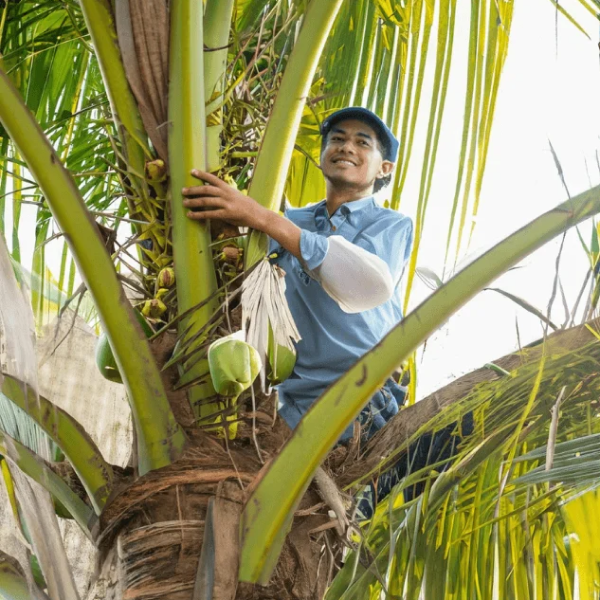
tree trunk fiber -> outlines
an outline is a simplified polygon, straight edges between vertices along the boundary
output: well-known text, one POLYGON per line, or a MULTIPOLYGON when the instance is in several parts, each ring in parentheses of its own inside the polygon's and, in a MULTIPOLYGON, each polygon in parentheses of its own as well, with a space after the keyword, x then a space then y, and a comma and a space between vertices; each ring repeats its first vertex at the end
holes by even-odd
MULTIPOLYGON (((228 443, 195 434, 197 438, 181 460, 170 466, 150 473, 123 486, 115 493, 104 510, 99 522, 97 544, 100 550, 100 576, 87 600, 316 600, 322 597, 336 570, 340 547, 331 528, 321 528, 330 522, 324 511, 306 510, 322 504, 316 492, 309 489, 300 507, 301 514, 295 518, 276 570, 268 586, 238 584, 239 546, 239 520, 245 502, 263 467, 253 444, 242 436, 228 443)), ((264 429, 257 437, 263 460, 268 462, 287 435, 285 426, 264 429)))
POLYGON ((123 592, 122 577, 118 555, 116 547, 112 547, 104 556, 96 578, 86 595, 84 600, 122 600, 123 596, 123 592))

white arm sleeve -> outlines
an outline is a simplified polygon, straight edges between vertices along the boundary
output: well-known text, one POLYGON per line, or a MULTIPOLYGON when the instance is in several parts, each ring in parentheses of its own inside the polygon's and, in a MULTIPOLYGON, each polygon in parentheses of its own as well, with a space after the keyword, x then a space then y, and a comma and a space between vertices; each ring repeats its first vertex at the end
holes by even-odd
POLYGON ((344 312, 353 313, 365 311, 376 307, 388 301, 392 296, 395 287, 388 266, 382 259, 368 251, 348 241, 343 237, 335 235, 328 238, 329 246, 327 253, 322 263, 308 274, 319 281, 328 295, 333 298, 344 312))

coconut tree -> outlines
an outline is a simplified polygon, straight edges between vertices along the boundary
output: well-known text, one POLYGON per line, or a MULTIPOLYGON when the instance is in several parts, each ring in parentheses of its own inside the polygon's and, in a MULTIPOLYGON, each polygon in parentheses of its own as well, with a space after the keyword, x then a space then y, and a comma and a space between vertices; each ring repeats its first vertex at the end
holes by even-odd
MULTIPOLYGON (((545 507, 561 498, 557 486, 516 479, 540 458, 533 454, 512 467, 525 442, 540 447, 551 421, 543 410, 554 390, 538 393, 548 373, 545 360, 534 356, 530 370, 490 384, 489 390, 466 395, 437 417, 422 403, 400 414, 356 461, 351 449, 328 452, 378 387, 452 313, 499 274, 552 237, 600 211, 598 188, 573 198, 509 238, 443 286, 324 394, 293 435, 274 416, 273 398, 252 383, 251 351, 214 343, 240 328, 241 281, 265 266, 265 237, 216 222, 204 226, 186 219, 181 194, 195 168, 213 171, 272 210, 280 210, 283 196, 298 206, 324 194, 318 165, 320 120, 335 108, 350 104, 366 104, 385 117, 404 141, 388 202, 397 210, 411 159, 419 106, 429 111, 413 256, 406 286, 412 285, 442 127, 456 25, 456 1, 406 2, 187 0, 1 2, 0 151, 0 216, 7 198, 13 198, 12 224, 2 230, 17 232, 23 201, 38 204, 32 295, 39 324, 54 307, 90 296, 102 331, 98 361, 105 375, 124 384, 132 414, 136 444, 130 466, 124 469, 108 463, 80 424, 38 393, 31 336, 32 324, 17 287, 6 248, 2 245, 2 340, 5 345, 1 391, 25 425, 3 432, 0 441, 4 475, 13 509, 33 550, 32 567, 4 556, 0 573, 0 593, 10 598, 77 598, 60 542, 54 512, 72 518, 100 550, 102 577, 119 572, 119 598, 319 598, 365 598, 384 589, 400 598, 453 588, 459 571, 468 590, 480 589, 489 573, 472 569, 485 536, 508 536, 494 511, 520 514, 534 504, 545 507), (457 462, 432 484, 429 471, 411 475, 402 485, 427 480, 426 493, 412 504, 390 503, 356 539, 337 533, 326 511, 344 504, 337 487, 357 488, 425 431, 446 427, 467 410, 474 410, 479 429, 457 462), (67 296, 52 301, 44 248, 64 243, 56 288, 67 296), (213 376, 211 353, 221 347, 221 365, 231 372, 238 392, 224 391, 213 376), (511 406, 493 402, 501 386, 521 382, 511 406), (435 61, 432 90, 424 94, 423 77, 428 59, 435 61), (468 521, 472 540, 469 560, 458 549, 468 521), (308 485, 324 459, 328 471, 317 490, 308 485), (389 444, 386 432, 404 428, 403 444, 389 444), (507 455, 510 459, 500 486, 492 480, 507 455), (36 494, 24 474, 44 487, 50 495, 36 494), (33 443, 21 432, 34 429, 43 444, 33 443), (355 551, 340 571, 343 552, 349 544, 355 551), (342 411, 335 404, 341 393, 346 400, 342 411), (430 573, 449 574, 439 582, 430 573)), ((469 60, 460 161, 448 240, 461 244, 468 211, 476 211, 500 76, 507 49, 513 3, 472 2, 469 60)), ((548 573, 513 571, 507 567, 524 546, 532 552, 568 532, 568 518, 548 524, 536 513, 544 528, 532 547, 526 530, 511 539, 513 556, 499 556, 492 585, 536 586, 548 573)), ((551 569, 573 588, 573 565, 552 555, 539 569, 551 569)), ((281 323, 272 320, 263 333, 276 348, 281 323)), ((560 385, 577 387, 578 366, 566 359, 573 376, 560 385)), ((17 235, 11 245, 13 261, 21 261, 17 235)), ((572 414, 584 409, 587 387, 572 414)), ((275 376, 276 360, 264 366, 275 376)))

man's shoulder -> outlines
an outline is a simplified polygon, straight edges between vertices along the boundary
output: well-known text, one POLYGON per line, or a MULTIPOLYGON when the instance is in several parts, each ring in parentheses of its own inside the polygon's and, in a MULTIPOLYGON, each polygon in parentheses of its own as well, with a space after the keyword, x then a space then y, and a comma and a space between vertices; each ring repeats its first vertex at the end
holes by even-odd
POLYGON ((371 223, 376 223, 382 226, 403 226, 412 228, 412 219, 408 216, 396 210, 386 208, 374 201, 369 215, 371 223))

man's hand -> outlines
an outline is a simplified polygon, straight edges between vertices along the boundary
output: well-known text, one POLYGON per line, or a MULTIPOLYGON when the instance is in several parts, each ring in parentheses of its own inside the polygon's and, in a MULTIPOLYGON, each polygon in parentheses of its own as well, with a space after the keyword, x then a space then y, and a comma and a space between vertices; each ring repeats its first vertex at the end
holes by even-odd
POLYGON ((301 258, 300 244, 301 230, 290 221, 262 206, 253 199, 243 194, 212 174, 197 170, 193 170, 191 174, 196 178, 209 184, 184 188, 182 192, 185 198, 183 202, 184 206, 191 209, 200 208, 205 210, 188 212, 187 216, 191 219, 200 221, 208 219, 219 219, 237 226, 249 227, 263 232, 275 240, 296 257, 301 258))
POLYGON ((205 209, 200 211, 191 211, 187 213, 188 217, 194 220, 219 219, 237 226, 249 227, 262 230, 268 211, 253 199, 245 195, 212 174, 198 170, 193 170, 191 175, 209 184, 184 188, 182 192, 186 198, 183 203, 186 208, 193 209, 200 208, 205 209))

